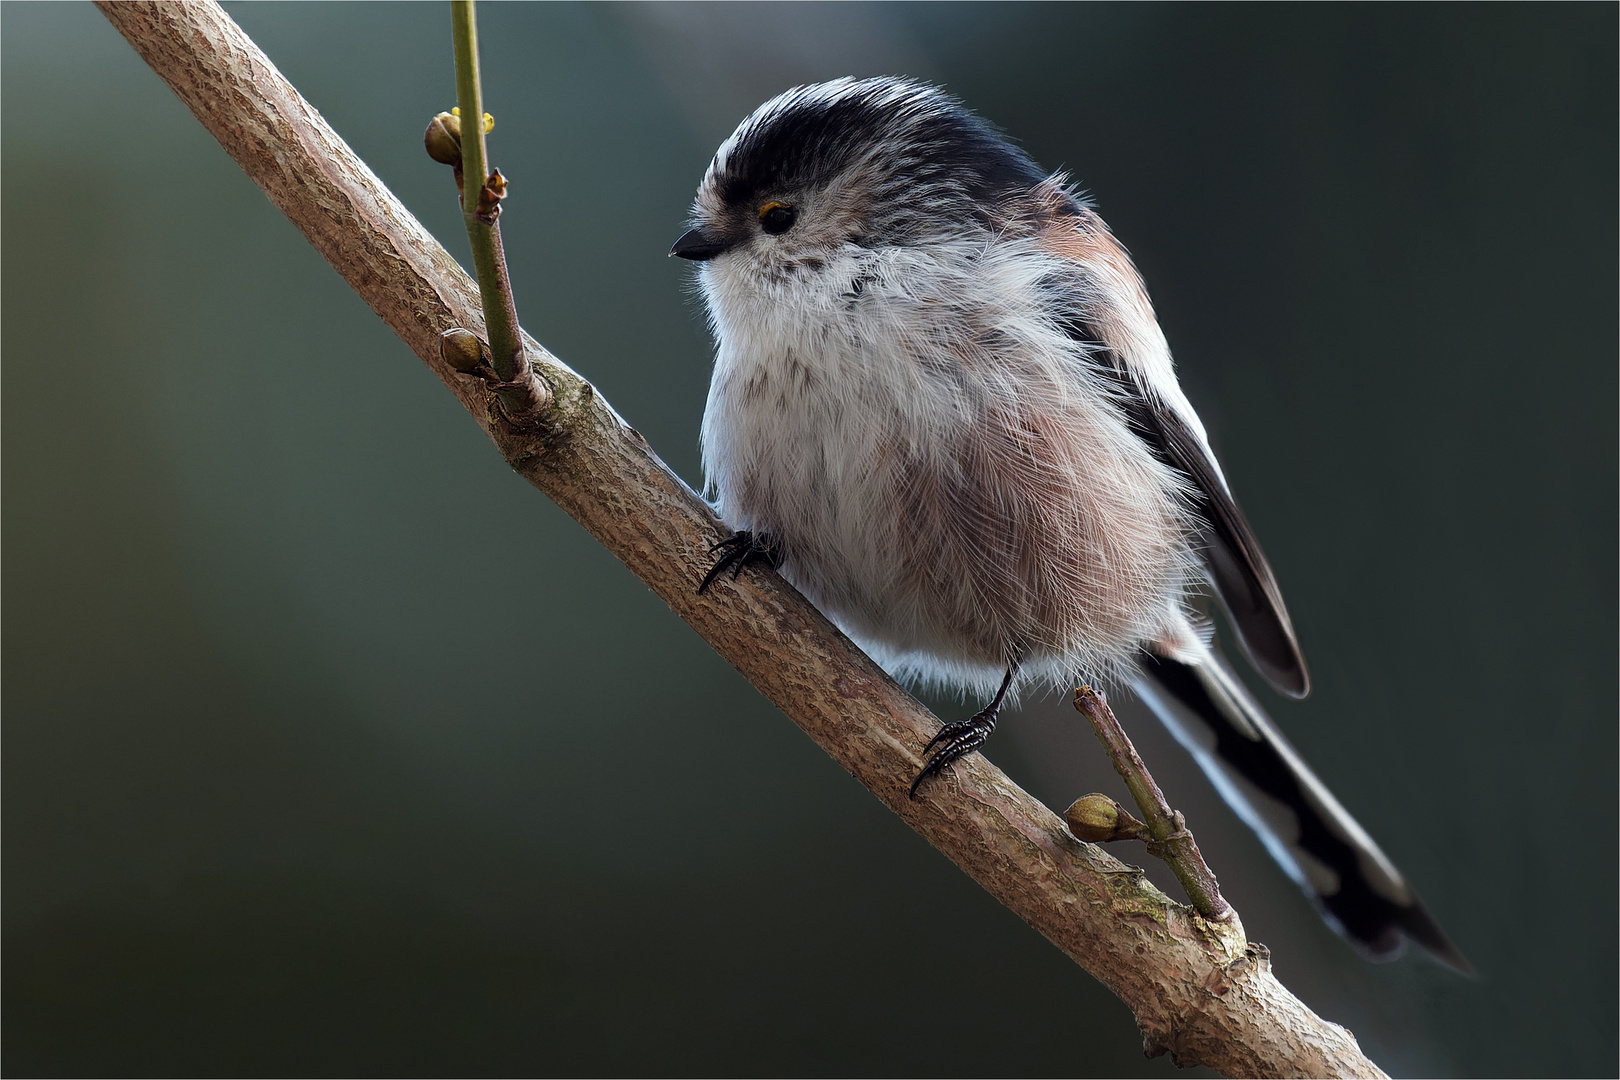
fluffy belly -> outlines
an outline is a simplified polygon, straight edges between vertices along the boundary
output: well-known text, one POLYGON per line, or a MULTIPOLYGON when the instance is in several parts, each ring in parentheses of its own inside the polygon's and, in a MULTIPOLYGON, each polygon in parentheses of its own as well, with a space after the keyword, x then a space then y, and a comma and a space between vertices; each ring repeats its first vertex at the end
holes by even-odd
POLYGON ((784 575, 874 656, 896 673, 973 686, 992 685, 1012 659, 1054 680, 1118 670, 1142 641, 1152 638, 1177 616, 1189 556, 1188 525, 1172 479, 1111 412, 991 404, 956 416, 958 424, 907 425, 880 397, 813 404, 807 396, 787 401, 725 433, 727 466, 712 470, 722 514, 732 526, 771 535, 782 545, 784 575))

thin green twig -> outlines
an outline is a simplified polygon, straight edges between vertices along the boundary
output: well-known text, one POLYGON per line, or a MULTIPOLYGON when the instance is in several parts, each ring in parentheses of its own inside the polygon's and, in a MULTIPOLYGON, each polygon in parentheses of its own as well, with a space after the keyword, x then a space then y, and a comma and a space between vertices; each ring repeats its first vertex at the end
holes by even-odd
POLYGON ((466 175, 477 178, 477 184, 463 186, 462 207, 471 227, 477 209, 479 187, 487 173, 487 146, 482 118, 484 111, 480 80, 475 0, 452 0, 451 7, 458 107, 461 120, 461 145, 463 168, 466 175))
POLYGON ((1233 909, 1220 893, 1218 882, 1205 861, 1181 814, 1172 809, 1108 705, 1104 695, 1087 684, 1075 690, 1074 706, 1092 723, 1093 729, 1144 815, 1149 852, 1165 862, 1181 883, 1194 907, 1205 917, 1223 921, 1233 918, 1233 909))
POLYGON ((495 392, 510 416, 529 415, 544 404, 544 396, 527 366, 497 220, 504 181, 488 175, 483 102, 479 72, 475 2, 471 0, 453 0, 451 5, 458 104, 461 119, 462 207, 480 293, 496 383, 495 392))

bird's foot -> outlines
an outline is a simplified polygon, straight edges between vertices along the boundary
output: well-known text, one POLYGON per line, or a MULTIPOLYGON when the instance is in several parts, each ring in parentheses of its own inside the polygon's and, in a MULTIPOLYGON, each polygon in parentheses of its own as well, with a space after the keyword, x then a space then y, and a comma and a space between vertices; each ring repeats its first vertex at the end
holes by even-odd
POLYGON ((979 748, 995 729, 1000 701, 999 694, 997 701, 968 719, 945 724, 924 749, 925 753, 934 751, 933 756, 928 759, 911 784, 909 797, 914 799, 918 788, 925 779, 940 772, 943 768, 979 748))
POLYGON ((751 563, 764 561, 774 568, 781 565, 780 547, 772 537, 759 536, 749 531, 739 531, 711 546, 710 553, 718 557, 701 582, 697 590, 700 595, 727 569, 731 569, 733 581, 737 578, 745 567, 751 563))

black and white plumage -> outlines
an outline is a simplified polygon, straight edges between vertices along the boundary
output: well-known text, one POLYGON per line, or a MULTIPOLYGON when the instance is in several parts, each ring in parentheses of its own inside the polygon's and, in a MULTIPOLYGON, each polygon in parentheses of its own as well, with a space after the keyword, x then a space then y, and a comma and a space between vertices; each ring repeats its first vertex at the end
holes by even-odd
POLYGON ((1226 665, 1187 599, 1213 588, 1248 659, 1279 692, 1304 697, 1310 680, 1275 578, 1230 492, 1198 418, 1176 381, 1169 348, 1133 262, 1085 200, 953 98, 934 88, 900 79, 841 80, 792 90, 758 108, 717 151, 697 195, 692 225, 671 253, 695 260, 718 348, 701 437, 710 490, 722 519, 740 534, 726 561, 762 554, 856 641, 901 678, 995 696, 984 713, 948 728, 919 781, 985 741, 1008 688, 1068 686, 1078 677, 1132 682, 1330 920, 1370 957, 1391 957, 1409 936, 1454 967, 1467 965, 1386 857, 1301 760, 1226 665))

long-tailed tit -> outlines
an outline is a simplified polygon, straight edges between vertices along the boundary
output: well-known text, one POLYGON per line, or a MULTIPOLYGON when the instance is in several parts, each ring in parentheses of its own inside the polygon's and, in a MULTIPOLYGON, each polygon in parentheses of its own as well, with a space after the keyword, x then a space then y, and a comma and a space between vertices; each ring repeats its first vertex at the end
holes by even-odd
POLYGON ((982 712, 942 728, 916 786, 985 742, 1008 695, 1021 685, 1066 686, 1077 677, 1130 682, 1195 756, 1221 792, 1331 921, 1369 957, 1395 956, 1408 936, 1459 969, 1468 965, 1387 857, 1317 778, 1235 676, 1187 598, 1212 588, 1253 666, 1284 695, 1304 697, 1310 680, 1275 578, 1230 491, 1198 417, 1177 383, 1167 343, 1133 261, 1083 197, 943 91, 903 79, 846 79, 790 90, 755 110, 717 150, 673 254, 696 262, 718 349, 701 435, 708 485, 722 519, 736 531, 706 581, 762 556, 895 675, 990 696, 982 712))

